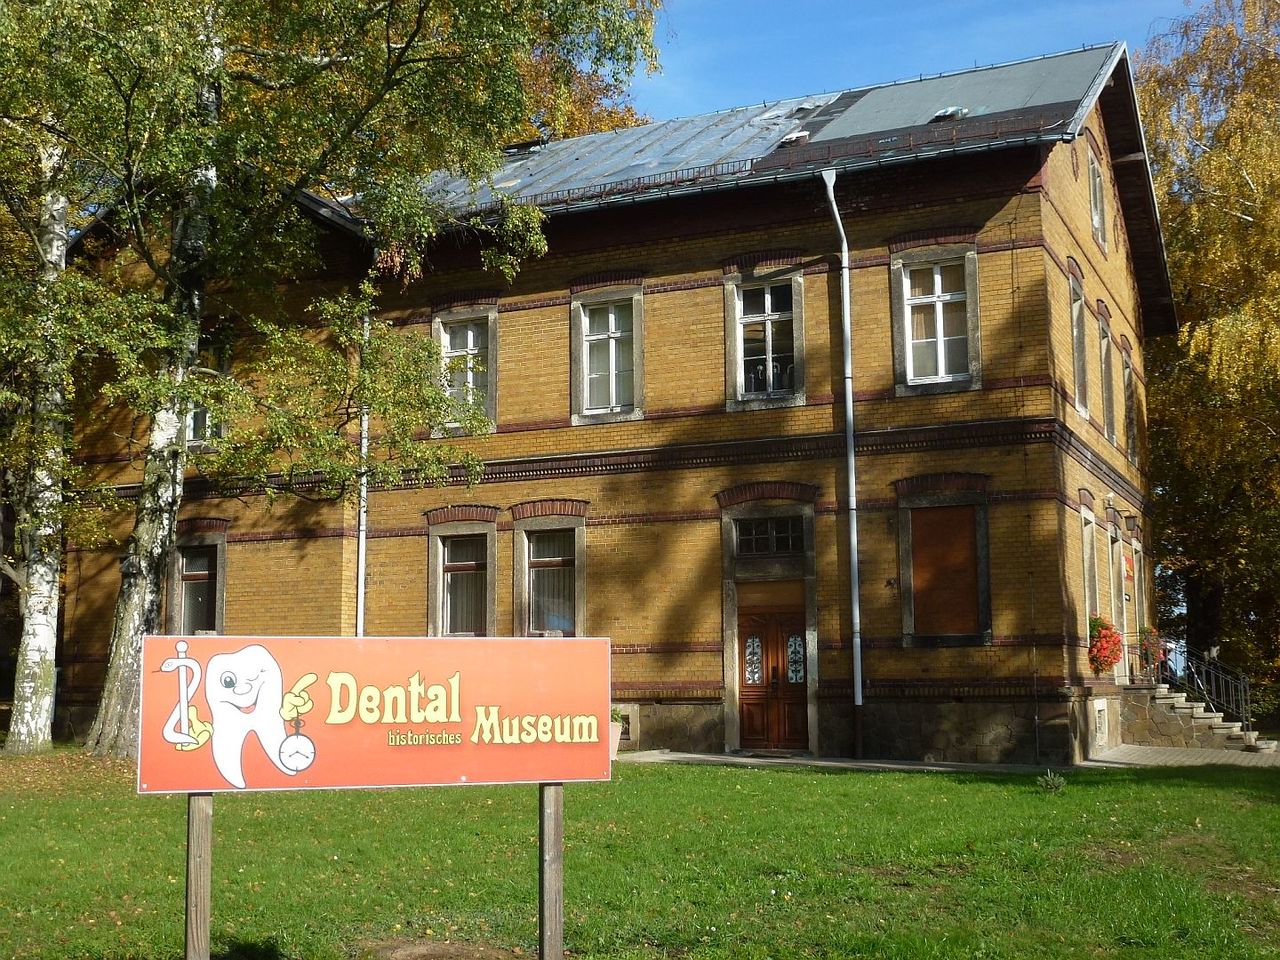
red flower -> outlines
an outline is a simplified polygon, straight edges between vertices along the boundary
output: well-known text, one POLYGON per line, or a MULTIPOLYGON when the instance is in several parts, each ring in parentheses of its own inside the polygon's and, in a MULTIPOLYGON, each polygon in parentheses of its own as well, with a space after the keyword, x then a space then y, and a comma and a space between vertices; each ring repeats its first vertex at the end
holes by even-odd
POLYGON ((1090 641, 1088 651, 1088 657, 1090 665, 1096 675, 1114 667, 1120 660, 1123 655, 1124 646, 1123 637, 1107 619, 1095 615, 1090 617, 1090 641))

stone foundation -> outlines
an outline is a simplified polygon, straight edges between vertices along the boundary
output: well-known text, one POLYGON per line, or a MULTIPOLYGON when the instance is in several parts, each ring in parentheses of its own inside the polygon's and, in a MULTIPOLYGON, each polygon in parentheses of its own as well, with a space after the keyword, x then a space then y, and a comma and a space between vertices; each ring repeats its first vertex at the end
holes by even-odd
POLYGON ((631 706, 632 714, 631 741, 622 745, 622 749, 668 749, 681 752, 724 753, 725 729, 722 703, 642 703, 631 706))
POLYGON ((1038 704, 1029 701, 964 700, 886 700, 866 703, 864 710, 864 748, 867 758, 960 762, 1065 765, 1082 758, 1081 712, 1074 700, 1043 701, 1038 704))

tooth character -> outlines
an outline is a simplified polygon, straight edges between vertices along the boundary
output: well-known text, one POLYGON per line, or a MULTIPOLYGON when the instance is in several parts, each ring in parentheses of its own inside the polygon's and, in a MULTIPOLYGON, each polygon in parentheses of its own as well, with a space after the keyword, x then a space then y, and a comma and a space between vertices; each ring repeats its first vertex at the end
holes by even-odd
POLYGON ((246 787, 242 771, 242 751, 249 734, 254 732, 267 756, 278 769, 291 776, 296 772, 282 765, 279 750, 287 734, 280 713, 283 700, 283 680, 279 664, 264 646, 253 644, 235 652, 214 655, 208 662, 205 678, 205 694, 212 716, 212 756, 221 775, 238 789, 246 787))

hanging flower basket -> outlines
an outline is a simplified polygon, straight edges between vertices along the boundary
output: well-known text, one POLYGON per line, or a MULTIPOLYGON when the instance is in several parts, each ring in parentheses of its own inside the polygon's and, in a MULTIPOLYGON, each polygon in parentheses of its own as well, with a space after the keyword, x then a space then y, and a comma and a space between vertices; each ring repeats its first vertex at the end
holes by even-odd
POLYGON ((1095 675, 1099 675, 1115 666, 1120 660, 1123 654, 1123 637, 1107 619, 1096 615, 1090 617, 1089 624, 1090 629, 1089 633, 1090 637, 1088 652, 1089 663, 1095 675))

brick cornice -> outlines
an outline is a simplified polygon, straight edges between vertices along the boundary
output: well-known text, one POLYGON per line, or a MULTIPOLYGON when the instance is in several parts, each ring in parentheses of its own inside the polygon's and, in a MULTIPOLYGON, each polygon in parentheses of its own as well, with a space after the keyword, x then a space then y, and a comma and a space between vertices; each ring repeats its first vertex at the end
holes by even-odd
POLYGON ((177 536, 182 537, 205 533, 226 534, 231 523, 230 519, 211 517, 192 517, 178 520, 176 530, 177 536))
POLYGON ((443 523, 467 521, 491 523, 495 523, 500 510, 497 506, 474 504, 463 504, 441 507, 426 511, 424 515, 429 526, 443 523))
POLYGON ((489 308, 495 307, 499 303, 500 294, 497 290, 465 290, 443 295, 433 302, 431 312, 436 313, 464 307, 489 308))
POLYGON ((594 273, 575 278, 569 282, 569 289, 571 296, 589 290, 613 286, 638 286, 642 284, 646 273, 641 270, 614 270, 594 273))
POLYGON ((816 501, 820 489, 816 486, 786 481, 747 482, 723 490, 714 495, 716 500, 721 509, 746 502, 770 499, 788 500, 812 503, 816 501))
POLYGON ((514 520, 522 520, 535 517, 558 516, 586 517, 590 501, 564 498, 549 498, 526 501, 512 505, 510 511, 514 520))
POLYGON ((965 244, 976 245, 978 231, 976 227, 962 226, 956 226, 947 228, 935 228, 912 231, 890 238, 888 244, 890 252, 895 253, 914 248, 954 244, 965 244))
POLYGON ((942 493, 986 493, 991 479, 990 475, 976 473, 944 472, 904 478, 894 481, 893 486, 898 497, 903 497, 942 493))
POLYGON ((727 276, 765 267, 788 267, 796 265, 807 256, 804 252, 798 249, 780 248, 782 249, 762 250, 738 254, 723 261, 721 265, 723 274, 727 276))

